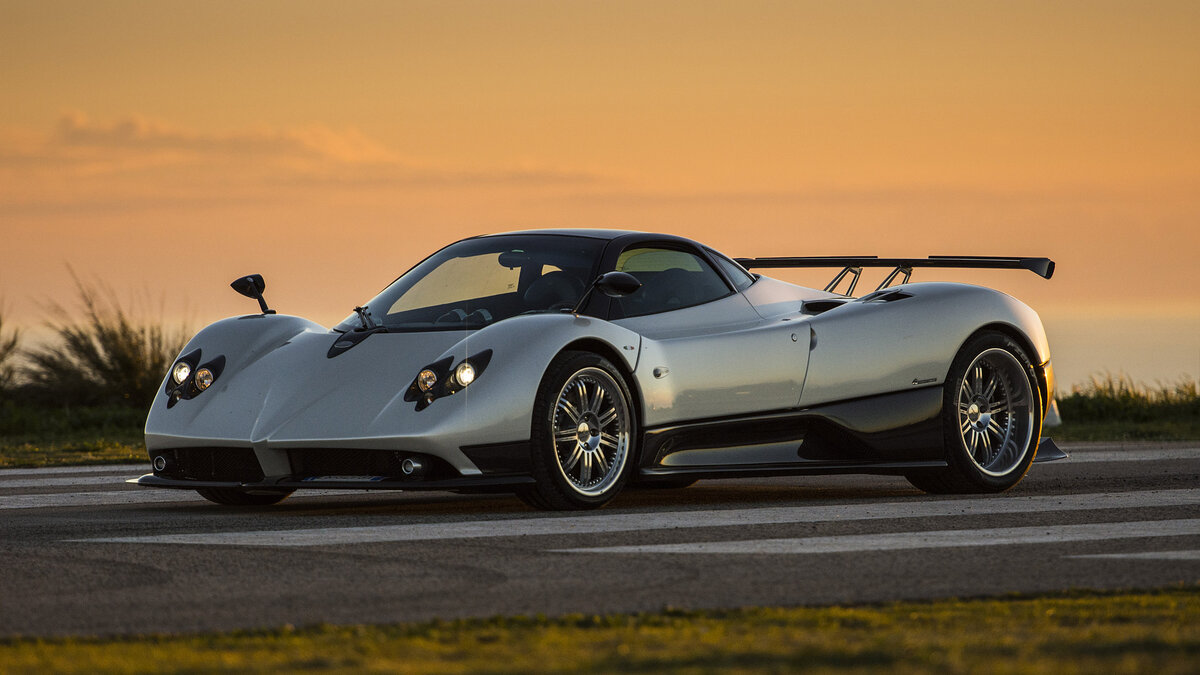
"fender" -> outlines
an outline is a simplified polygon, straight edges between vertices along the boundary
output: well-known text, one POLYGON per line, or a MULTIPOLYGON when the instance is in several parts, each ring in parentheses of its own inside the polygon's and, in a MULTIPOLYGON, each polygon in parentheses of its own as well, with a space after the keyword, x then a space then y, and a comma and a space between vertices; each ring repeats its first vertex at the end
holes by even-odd
POLYGON ((891 287, 849 302, 811 318, 812 337, 810 366, 801 401, 802 407, 860 397, 904 391, 926 386, 939 386, 944 382, 952 362, 962 345, 977 331, 989 325, 1003 325, 1025 337, 1035 350, 1039 364, 1049 362, 1049 348, 1040 319, 1030 307, 1006 294, 983 287, 947 282, 924 282, 891 287))

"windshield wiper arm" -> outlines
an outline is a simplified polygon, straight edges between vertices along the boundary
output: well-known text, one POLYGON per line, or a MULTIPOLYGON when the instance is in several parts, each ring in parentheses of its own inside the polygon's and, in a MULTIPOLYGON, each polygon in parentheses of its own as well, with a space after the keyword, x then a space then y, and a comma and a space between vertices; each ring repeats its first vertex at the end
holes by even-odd
POLYGON ((366 307, 359 306, 354 308, 354 312, 359 316, 363 331, 383 328, 382 324, 377 324, 370 315, 366 307))

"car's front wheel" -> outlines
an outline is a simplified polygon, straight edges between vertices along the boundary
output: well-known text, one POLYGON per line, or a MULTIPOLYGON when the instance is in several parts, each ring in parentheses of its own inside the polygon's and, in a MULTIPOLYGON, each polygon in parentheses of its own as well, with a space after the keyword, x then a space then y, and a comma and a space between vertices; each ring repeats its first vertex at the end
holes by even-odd
POLYGON ((564 352, 554 359, 544 376, 534 404, 531 431, 532 470, 536 483, 519 494, 525 501, 538 508, 562 510, 596 508, 610 501, 624 486, 632 465, 637 425, 629 390, 619 369, 604 357, 588 352, 564 352))
POLYGON ((249 491, 238 488, 200 488, 195 491, 209 501, 222 505, 233 506, 265 506, 277 503, 292 494, 293 490, 249 491))
POLYGON ((1041 398, 1030 359, 1020 345, 1004 334, 987 332, 972 338, 957 355, 944 386, 942 421, 947 467, 941 470, 907 475, 908 480, 917 488, 930 493, 983 493, 1004 491, 1017 484, 1027 472, 1036 454, 1043 417, 1041 398))

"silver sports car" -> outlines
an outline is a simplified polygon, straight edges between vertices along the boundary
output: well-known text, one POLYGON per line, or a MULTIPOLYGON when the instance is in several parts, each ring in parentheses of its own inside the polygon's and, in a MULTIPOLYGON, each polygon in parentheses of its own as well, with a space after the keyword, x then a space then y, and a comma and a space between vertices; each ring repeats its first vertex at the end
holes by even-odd
POLYGON ((548 230, 481 236, 452 243, 415 266, 332 329, 268 309, 261 275, 242 277, 231 286, 259 302, 260 313, 221 320, 199 331, 176 359, 148 415, 145 438, 154 472, 135 480, 144 486, 191 489, 222 505, 266 505, 304 488, 507 491, 542 509, 578 509, 602 506, 628 485, 684 487, 701 478, 850 473, 896 474, 926 492, 999 492, 1017 484, 1033 463, 1066 456, 1039 433, 1054 385, 1047 340, 1039 316, 1024 303, 995 290, 957 283, 908 283, 915 267, 1027 269, 1049 279, 1055 264, 1046 258, 942 257, 903 260, 867 257, 731 259, 699 243, 676 236, 609 230, 548 230), (839 270, 824 290, 801 288, 748 270, 823 266, 839 270), (891 269, 877 289, 855 298, 860 273, 869 266, 891 269))

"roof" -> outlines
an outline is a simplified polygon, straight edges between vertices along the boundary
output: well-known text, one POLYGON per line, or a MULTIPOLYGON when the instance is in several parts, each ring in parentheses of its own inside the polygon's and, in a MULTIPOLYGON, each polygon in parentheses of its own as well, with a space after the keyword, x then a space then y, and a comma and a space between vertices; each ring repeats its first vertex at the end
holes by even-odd
POLYGON ((609 240, 625 235, 638 234, 648 234, 642 232, 631 230, 576 228, 556 228, 552 229, 538 229, 514 231, 490 234, 481 236, 524 235, 567 235, 609 240))

